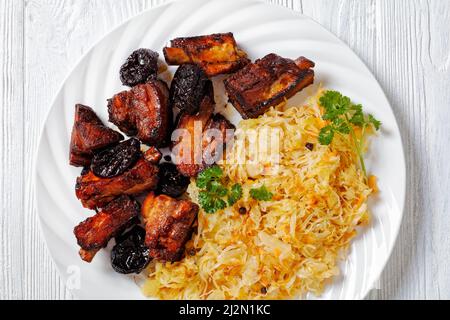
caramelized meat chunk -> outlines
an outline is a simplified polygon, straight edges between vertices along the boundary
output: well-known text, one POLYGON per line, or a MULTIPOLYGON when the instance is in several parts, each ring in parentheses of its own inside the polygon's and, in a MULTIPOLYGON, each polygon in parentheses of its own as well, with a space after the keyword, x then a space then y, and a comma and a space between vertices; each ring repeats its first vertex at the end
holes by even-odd
POLYGON ((191 236, 193 224, 197 216, 199 210, 198 206, 190 201, 184 200, 177 200, 166 195, 162 195, 156 196, 151 192, 145 200, 142 207, 142 215, 144 219, 146 231, 146 237, 145 244, 150 248, 150 256, 155 259, 161 261, 179 261, 182 257, 185 245, 191 236))
POLYGON ((130 195, 142 193, 143 191, 156 189, 158 181, 158 167, 141 156, 134 166, 129 169, 122 174, 111 178, 102 178, 97 176, 91 171, 86 172, 77 178, 76 189, 76 197, 81 200, 84 207, 91 209, 100 208, 118 196, 125 194, 130 195))
POLYGON ((159 163, 162 158, 162 154, 157 148, 152 146, 148 150, 144 152, 144 158, 151 163, 156 165, 157 164, 159 163))
POLYGON ((108 103, 109 121, 115 124, 118 128, 129 136, 135 136, 144 143, 150 145, 160 147, 167 145, 172 125, 172 110, 168 103, 169 93, 167 86, 164 82, 157 80, 150 80, 148 83, 135 86, 129 91, 122 92, 114 96, 108 103))
POLYGON ((174 158, 174 162, 177 166, 178 171, 183 175, 189 177, 195 177, 203 170, 221 159, 226 144, 232 140, 235 127, 220 114, 213 115, 214 106, 210 96, 205 96, 202 102, 199 111, 196 115, 181 114, 177 122, 176 138, 172 146, 172 154, 174 158))
POLYGON ((203 153, 202 151, 203 165, 201 171, 207 167, 211 166, 221 159, 224 151, 227 144, 231 142, 234 136, 235 126, 226 119, 223 115, 219 114, 215 114, 209 121, 206 126, 202 138, 202 145, 203 153))
POLYGON ((254 63, 248 65, 225 80, 225 87, 229 97, 230 101, 240 113, 244 119, 255 118, 266 112, 270 107, 278 105, 282 101, 291 97, 314 82, 314 63, 306 58, 302 57, 294 61, 290 59, 283 58, 275 54, 270 54, 258 60, 254 63))
POLYGON ((170 65, 196 64, 202 68, 206 75, 210 77, 222 74, 233 73, 247 65, 250 61, 247 57, 247 54, 238 47, 232 33, 224 33, 220 34, 214 34, 201 36, 181 38, 177 38, 171 41, 171 46, 163 49, 166 62, 170 65))
POLYGON ((140 206, 138 202, 128 196, 121 196, 108 204, 94 216, 87 219, 74 228, 74 233, 77 239, 78 244, 81 248, 80 253, 81 258, 87 262, 91 262, 98 250, 107 246, 110 239, 119 234, 137 220, 140 212, 140 206))
POLYGON ((94 154, 95 150, 101 149, 115 144, 122 140, 123 136, 119 133, 105 126, 96 114, 90 107, 79 104, 75 105, 75 119, 71 135, 70 152, 70 164, 74 166, 79 166, 83 167, 89 165, 94 154))
POLYGON ((176 72, 173 79, 170 90, 170 106, 177 108, 181 111, 191 114, 198 112, 203 97, 210 94, 212 89, 212 84, 201 68, 194 64, 186 64, 179 67, 176 72))

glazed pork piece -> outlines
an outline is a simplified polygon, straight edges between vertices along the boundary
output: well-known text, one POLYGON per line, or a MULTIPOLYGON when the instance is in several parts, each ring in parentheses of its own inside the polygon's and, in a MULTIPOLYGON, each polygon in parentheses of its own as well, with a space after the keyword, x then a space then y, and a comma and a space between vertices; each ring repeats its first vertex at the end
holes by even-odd
POLYGON ((161 261, 179 261, 182 257, 186 243, 190 238, 192 233, 193 225, 199 211, 199 207, 190 201, 184 200, 177 200, 166 195, 155 196, 155 193, 150 193, 145 200, 142 206, 142 216, 144 220, 146 231, 146 235, 145 244, 150 248, 150 256, 154 259, 161 261))
POLYGON ((224 148, 232 139, 234 134, 235 126, 233 125, 220 114, 213 115, 214 106, 214 102, 210 96, 205 96, 201 104, 199 112, 195 115, 191 115, 184 113, 178 117, 176 135, 172 147, 172 154, 174 158, 174 162, 177 166, 178 171, 183 175, 187 177, 196 177, 202 171, 222 158, 224 148))
POLYGON ((75 118, 71 136, 70 151, 69 161, 71 165, 81 167, 88 166, 90 163, 95 151, 115 144, 124 139, 124 137, 119 133, 105 126, 96 114, 90 107, 79 104, 75 105, 75 118))
POLYGON ((144 158, 149 162, 156 165, 157 164, 159 163, 162 158, 162 153, 155 147, 150 147, 149 149, 144 152, 144 158))
POLYGON ((79 253, 82 259, 87 262, 91 262, 97 252, 102 248, 106 247, 111 238, 112 238, 119 234, 134 223, 138 221, 140 210, 140 206, 138 202, 128 196, 121 196, 108 204, 94 216, 87 219, 74 228, 74 233, 77 239, 78 244, 81 248, 79 253))
POLYGON ((135 136, 144 143, 148 145, 160 147, 167 145, 172 127, 172 109, 169 105, 169 91, 166 84, 159 80, 150 80, 149 82, 135 86, 131 90, 122 92, 116 95, 108 101, 109 121, 113 123, 122 131, 129 136, 135 136))
POLYGON ((77 178, 76 189, 76 197, 81 200, 83 206, 90 209, 100 208, 118 196, 125 194, 131 195, 139 194, 147 190, 152 190, 156 188, 158 181, 158 167, 153 163, 148 161, 145 157, 141 157, 135 165, 120 175, 109 178, 102 178, 97 176, 90 170, 89 170, 77 178))
POLYGON ((226 90, 228 94, 230 101, 233 105, 240 113, 244 119, 255 118, 263 114, 271 107, 280 104, 283 100, 291 97, 314 82, 314 63, 306 58, 301 57, 294 61, 290 59, 284 58, 272 53, 250 64, 224 81, 226 90))
POLYGON ((247 58, 247 54, 238 47, 232 33, 224 33, 220 34, 214 34, 201 36, 181 38, 177 38, 171 41, 171 46, 163 49, 166 62, 170 65, 195 64, 201 67, 208 77, 224 74, 233 73, 247 65, 251 61, 247 58))

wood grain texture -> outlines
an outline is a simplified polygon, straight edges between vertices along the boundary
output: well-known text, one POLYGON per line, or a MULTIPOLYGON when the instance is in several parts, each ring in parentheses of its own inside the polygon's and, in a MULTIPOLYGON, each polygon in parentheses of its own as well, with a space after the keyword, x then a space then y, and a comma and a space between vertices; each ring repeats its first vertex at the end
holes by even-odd
POLYGON ((23 297, 24 289, 22 276, 25 268, 23 253, 24 249, 24 222, 22 213, 24 209, 23 202, 23 183, 24 179, 23 154, 24 125, 23 121, 24 105, 24 90, 23 86, 24 64, 23 38, 24 34, 23 27, 23 20, 24 7, 22 3, 17 3, 13 0, 9 0, 0 2, 0 34, 1 38, 0 45, 0 97, 1 109, 0 130, 1 138, 0 157, 1 161, 0 174, 2 181, 0 187, 0 199, 2 211, 0 215, 0 263, 0 282, 1 286, 0 299, 23 297))
MULTIPOLYGON (((362 58, 380 82, 390 100, 401 129, 407 162, 407 194, 404 220, 394 252, 380 280, 378 290, 373 290, 368 298, 397 299, 450 299, 450 218, 450 206, 448 193, 450 189, 450 171, 447 161, 450 157, 450 149, 446 145, 450 138, 450 114, 447 110, 450 100, 450 0, 267 0, 311 16, 344 41, 362 58)), ((142 0, 2 0, 0 4, 0 66, 1 138, 0 197, 2 212, 0 216, 0 299, 71 299, 70 295, 61 281, 51 260, 39 230, 32 181, 33 161, 39 134, 52 99, 68 72, 89 48, 117 25, 144 10, 166 1, 142 0)))

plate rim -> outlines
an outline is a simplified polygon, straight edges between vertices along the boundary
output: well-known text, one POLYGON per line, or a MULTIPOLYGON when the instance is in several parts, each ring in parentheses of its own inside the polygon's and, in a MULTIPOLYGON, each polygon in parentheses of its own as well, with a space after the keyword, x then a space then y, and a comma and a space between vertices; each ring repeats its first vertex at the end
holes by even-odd
MULTIPOLYGON (((78 299, 82 299, 77 293, 77 291, 68 289, 60 267, 56 262, 48 244, 48 239, 43 229, 43 220, 42 216, 39 212, 37 183, 38 175, 38 161, 46 125, 57 100, 68 80, 83 61, 103 40, 133 20, 150 12, 157 9, 170 6, 178 2, 197 1, 199 0, 169 0, 165 2, 155 5, 140 12, 126 19, 104 34, 98 39, 79 57, 74 65, 69 70, 61 82, 51 100, 50 106, 43 117, 44 119, 39 130, 37 148, 34 153, 33 160, 33 166, 32 181, 35 206, 40 234, 45 244, 46 249, 57 271, 59 278, 63 284, 65 289, 69 291, 73 298, 78 299)), ((404 214, 406 199, 406 183, 407 179, 406 160, 404 149, 404 140, 395 113, 383 87, 365 62, 349 45, 323 25, 311 17, 302 13, 281 5, 267 2, 263 0, 226 0, 244 3, 259 3, 269 7, 275 7, 295 15, 297 19, 300 18, 307 19, 317 25, 332 36, 341 45, 350 49, 351 53, 361 64, 365 70, 377 84, 388 106, 394 120, 395 128, 399 134, 402 172, 403 176, 401 198, 398 204, 400 213, 397 226, 393 229, 393 238, 387 251, 386 258, 380 270, 378 277, 370 281, 365 292, 361 296, 361 300, 365 299, 374 288, 375 282, 380 279, 383 274, 397 244, 400 231, 404 218, 404 214)), ((200 0, 204 2, 219 1, 221 0, 200 0)))

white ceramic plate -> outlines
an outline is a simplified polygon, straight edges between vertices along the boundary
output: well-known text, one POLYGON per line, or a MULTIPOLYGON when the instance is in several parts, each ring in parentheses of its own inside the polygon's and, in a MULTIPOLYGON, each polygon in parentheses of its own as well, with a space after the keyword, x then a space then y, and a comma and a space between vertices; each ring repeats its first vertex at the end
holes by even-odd
MULTIPOLYGON (((68 166, 69 140, 72 126, 75 102, 90 105, 107 124, 106 99, 123 89, 119 79, 119 67, 134 49, 145 47, 160 51, 169 40, 178 36, 189 36, 231 31, 242 48, 247 51, 253 60, 272 52, 287 57, 294 58, 303 55, 316 62, 316 82, 342 92, 363 105, 367 111, 374 114, 383 124, 380 136, 373 141, 367 161, 368 171, 378 176, 381 193, 371 202, 370 208, 373 214, 372 225, 361 233, 351 245, 349 256, 341 265, 342 275, 329 284, 321 299, 361 299, 374 286, 388 259, 397 236, 402 217, 405 191, 405 166, 400 133, 390 105, 379 85, 371 73, 354 53, 344 43, 311 19, 284 8, 253 1, 184 0, 154 8, 130 20, 112 32, 88 52, 66 80, 54 101, 41 136, 36 165, 36 194, 41 227, 49 249, 62 278, 76 297, 83 299, 138 299, 143 298, 133 278, 115 273, 109 264, 109 248, 100 252, 91 264, 83 263, 78 256, 78 248, 73 233, 73 227, 93 213, 81 207, 74 194, 74 183, 81 169, 68 166)), ((216 93, 219 106, 224 103, 223 89, 217 84, 216 93)), ((298 103, 308 91, 291 99, 290 103, 298 103)), ((236 122, 240 118, 235 110, 227 115, 236 122)))

